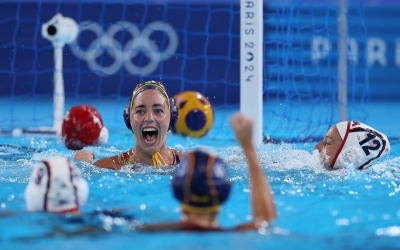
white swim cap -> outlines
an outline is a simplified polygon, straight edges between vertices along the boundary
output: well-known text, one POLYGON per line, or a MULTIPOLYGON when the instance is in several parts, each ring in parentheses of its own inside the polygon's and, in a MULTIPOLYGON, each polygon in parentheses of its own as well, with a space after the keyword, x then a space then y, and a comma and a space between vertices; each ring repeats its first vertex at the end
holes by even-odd
POLYGON ((50 157, 38 163, 33 169, 29 183, 25 190, 25 197, 27 210, 33 212, 49 212, 64 213, 79 210, 79 207, 85 204, 88 197, 88 184, 81 176, 79 169, 68 158, 60 157, 50 157))
POLYGON ((390 144, 386 135, 362 123, 354 121, 346 121, 335 124, 343 141, 339 149, 337 154, 333 160, 330 168, 337 169, 342 168, 352 164, 358 169, 363 169, 370 165, 376 160, 390 152, 390 144))

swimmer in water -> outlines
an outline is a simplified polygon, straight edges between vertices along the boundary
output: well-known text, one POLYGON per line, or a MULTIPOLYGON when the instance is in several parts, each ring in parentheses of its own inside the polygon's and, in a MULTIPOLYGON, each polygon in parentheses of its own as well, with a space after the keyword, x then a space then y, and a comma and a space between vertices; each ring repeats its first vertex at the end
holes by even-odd
POLYGON ((32 212, 72 213, 77 215, 80 211, 80 207, 86 203, 88 196, 88 185, 85 179, 83 179, 78 168, 68 158, 62 157, 50 157, 36 164, 33 170, 30 179, 30 181, 25 190, 25 198, 27 211, 32 212))
MULTIPOLYGON (((169 230, 198 231, 218 231, 223 230, 218 223, 218 212, 222 203, 228 198, 231 188, 231 184, 228 178, 225 164, 217 154, 206 149, 199 149, 188 152, 187 155, 178 166, 176 173, 172 181, 172 186, 175 197, 181 202, 182 213, 180 222, 164 223, 149 225, 141 225, 140 230, 148 231, 169 230)), ((230 122, 237 139, 243 150, 248 162, 251 194, 251 203, 253 215, 252 221, 247 223, 236 226, 231 230, 254 230, 262 227, 266 227, 268 223, 276 218, 276 213, 273 195, 266 177, 263 170, 260 165, 252 141, 252 137, 253 121, 239 112, 231 117, 230 122)))
POLYGON ((61 139, 67 148, 73 150, 80 150, 87 146, 92 146, 103 145, 107 143, 109 134, 108 129, 104 125, 103 120, 98 110, 90 105, 83 104, 71 107, 66 114, 63 120, 61 130, 61 139))
POLYGON ((319 151, 320 162, 327 168, 331 170, 343 168, 351 165, 359 170, 365 169, 379 159, 390 152, 390 144, 386 135, 362 123, 354 121, 346 121, 344 122, 340 122, 330 128, 323 140, 313 147, 319 151))
MULTIPOLYGON (((135 147, 119 155, 100 159, 92 164, 98 167, 119 170, 125 165, 139 163, 154 166, 177 165, 184 156, 183 152, 176 150, 167 147, 167 133, 174 127, 178 117, 178 109, 175 105, 173 99, 169 97, 167 91, 161 82, 151 81, 147 81, 137 85, 133 93, 128 106, 125 109, 123 114, 125 123, 128 129, 132 131, 135 141, 135 147)), ((78 150, 74 156, 74 160, 80 160, 92 163, 95 157, 94 153, 88 150, 78 150)))
MULTIPOLYGON (((60 237, 60 236, 91 235, 103 234, 109 232, 103 228, 101 221, 105 218, 118 218, 119 221, 129 223, 135 221, 132 215, 124 213, 129 207, 114 209, 98 210, 90 212, 82 212, 81 208, 87 201, 89 191, 88 184, 81 175, 79 170, 72 161, 65 157, 50 157, 41 161, 34 167, 30 177, 30 181, 25 190, 25 194, 26 208, 27 212, 37 212, 52 213, 61 215, 68 214, 68 216, 60 216, 60 221, 52 221, 49 225, 54 227, 51 231, 41 235, 31 235, 24 238, 31 239, 42 239, 60 237), (64 228, 64 223, 80 224, 79 228, 75 229, 68 228, 64 228)), ((50 217, 54 220, 55 217, 50 217)))

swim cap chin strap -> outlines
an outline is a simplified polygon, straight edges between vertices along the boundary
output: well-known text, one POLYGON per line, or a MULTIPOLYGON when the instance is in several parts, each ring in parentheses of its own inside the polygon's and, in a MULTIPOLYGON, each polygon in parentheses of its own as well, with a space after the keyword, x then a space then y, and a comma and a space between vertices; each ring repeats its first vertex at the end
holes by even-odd
POLYGON ((166 161, 165 161, 160 152, 160 150, 152 154, 152 158, 153 166, 163 166, 167 165, 166 161))
MULTIPOLYGON (((152 159, 153 166, 155 166, 155 167, 168 165, 162 156, 159 150, 151 155, 152 159)), ((124 165, 133 164, 137 162, 133 161, 132 161, 131 157, 129 154, 129 150, 121 155, 124 165)))
POLYGON ((215 213, 219 211, 220 207, 219 205, 215 205, 207 207, 203 207, 193 206, 187 204, 183 204, 181 205, 182 211, 186 212, 197 213, 215 213))
POLYGON ((337 169, 349 166, 351 164, 356 168, 361 170, 372 164, 376 160, 390 152, 390 144, 386 135, 362 123, 354 121, 346 121, 335 124, 343 141, 330 167, 333 169, 337 169))

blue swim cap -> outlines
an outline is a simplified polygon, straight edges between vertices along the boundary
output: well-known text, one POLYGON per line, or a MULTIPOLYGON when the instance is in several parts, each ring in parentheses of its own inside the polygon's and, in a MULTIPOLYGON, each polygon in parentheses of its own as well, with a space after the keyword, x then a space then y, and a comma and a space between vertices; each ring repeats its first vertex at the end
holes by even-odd
POLYGON ((182 204, 182 210, 188 212, 201 213, 218 212, 220 204, 226 201, 229 195, 231 187, 231 184, 228 178, 226 166, 222 159, 218 157, 216 153, 204 148, 189 151, 177 168, 177 171, 173 179, 172 184, 174 195, 182 204))

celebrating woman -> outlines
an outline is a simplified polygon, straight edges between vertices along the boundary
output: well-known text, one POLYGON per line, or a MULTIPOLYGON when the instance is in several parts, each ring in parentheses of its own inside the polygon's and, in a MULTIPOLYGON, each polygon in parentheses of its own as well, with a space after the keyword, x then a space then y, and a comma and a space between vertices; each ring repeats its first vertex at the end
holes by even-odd
MULTIPOLYGON (((124 165, 138 163, 154 166, 173 165, 178 164, 183 157, 185 153, 167 147, 167 134, 175 124, 178 117, 178 110, 174 103, 173 99, 169 97, 166 89, 161 82, 151 81, 147 81, 137 85, 133 93, 128 106, 125 108, 123 116, 127 128, 131 130, 135 139, 135 147, 121 154, 101 159, 93 163, 94 165, 102 168, 119 169, 124 165)), ((80 160, 92 163, 95 157, 94 153, 88 150, 80 150, 75 153, 74 160, 80 160)))

